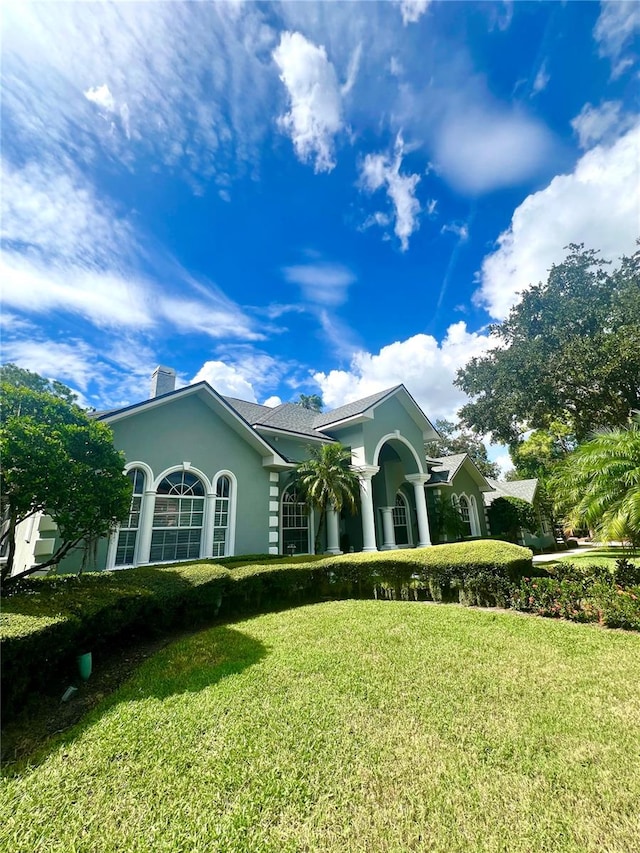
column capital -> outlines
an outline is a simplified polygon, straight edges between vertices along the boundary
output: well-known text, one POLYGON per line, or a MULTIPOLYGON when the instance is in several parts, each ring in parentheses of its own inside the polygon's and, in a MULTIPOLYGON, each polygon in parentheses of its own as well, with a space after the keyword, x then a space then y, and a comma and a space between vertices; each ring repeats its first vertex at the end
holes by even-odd
POLYGON ((363 479, 370 480, 373 476, 379 472, 380 468, 379 466, 367 465, 359 466, 355 469, 357 474, 363 479))
POLYGON ((419 473, 415 474, 406 475, 406 480, 411 483, 416 484, 420 484, 424 485, 429 480, 431 475, 428 473, 419 473))

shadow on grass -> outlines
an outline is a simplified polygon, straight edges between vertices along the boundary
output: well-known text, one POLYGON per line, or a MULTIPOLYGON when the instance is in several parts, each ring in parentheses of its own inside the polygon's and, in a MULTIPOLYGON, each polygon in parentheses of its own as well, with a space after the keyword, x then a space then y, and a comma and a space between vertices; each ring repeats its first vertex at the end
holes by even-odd
MULTIPOLYGON (((261 642, 227 625, 219 625, 200 630, 177 639, 142 662, 121 686, 108 695, 98 692, 97 696, 100 701, 73 723, 68 721, 69 727, 48 737, 35 734, 30 741, 27 721, 20 744, 20 731, 11 733, 11 738, 17 742, 14 761, 6 754, 3 764, 3 776, 19 775, 27 767, 36 767, 58 748, 72 744, 115 707, 123 703, 139 702, 151 698, 163 700, 186 693, 197 693, 214 686, 226 678, 240 673, 266 657, 268 650, 261 642)), ((67 710, 66 706, 58 705, 60 711, 67 710)), ((84 688, 88 689, 92 686, 90 681, 84 688)))

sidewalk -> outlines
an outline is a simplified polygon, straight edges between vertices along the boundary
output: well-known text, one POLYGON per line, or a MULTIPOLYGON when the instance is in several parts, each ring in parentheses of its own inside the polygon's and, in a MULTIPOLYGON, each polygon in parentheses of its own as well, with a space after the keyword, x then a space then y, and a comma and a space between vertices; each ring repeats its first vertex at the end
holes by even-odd
POLYGON ((560 550, 556 552, 536 555, 533 556, 533 563, 550 562, 569 556, 588 553, 590 551, 602 547, 602 543, 591 543, 582 545, 578 548, 567 550, 560 550))

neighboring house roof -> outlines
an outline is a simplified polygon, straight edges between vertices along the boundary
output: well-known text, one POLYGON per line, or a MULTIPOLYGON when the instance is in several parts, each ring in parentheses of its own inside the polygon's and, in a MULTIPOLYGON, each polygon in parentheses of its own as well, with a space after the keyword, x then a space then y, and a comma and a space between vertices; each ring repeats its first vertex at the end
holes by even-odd
POLYGON ((463 466, 473 478, 478 486, 479 490, 483 492, 490 492, 493 488, 492 482, 484 477, 468 454, 462 453, 429 460, 431 478, 427 481, 427 485, 452 485, 454 477, 463 466))
POLYGON ((492 493, 484 495, 484 501, 487 506, 499 497, 513 497, 521 499, 531 504, 533 504, 535 498, 538 482, 537 478, 512 481, 498 481, 489 479, 488 482, 494 490, 492 493))

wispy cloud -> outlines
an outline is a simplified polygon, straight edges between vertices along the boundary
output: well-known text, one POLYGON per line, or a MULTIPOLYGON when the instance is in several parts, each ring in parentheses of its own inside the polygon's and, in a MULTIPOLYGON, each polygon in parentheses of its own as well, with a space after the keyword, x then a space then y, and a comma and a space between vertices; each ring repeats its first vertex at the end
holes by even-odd
POLYGON ((640 5, 632 0, 607 0, 601 3, 601 12, 595 26, 593 35, 598 45, 600 57, 610 59, 612 66, 612 75, 614 79, 620 76, 638 61, 638 53, 633 51, 634 41, 640 32, 640 5))
POLYGON ((334 67, 328 58, 324 47, 315 45, 298 32, 283 32, 279 44, 272 55, 280 71, 280 78, 287 90, 291 110, 279 118, 279 122, 284 131, 290 136, 299 159, 304 162, 313 161, 316 172, 330 171, 335 167, 334 137, 343 128, 342 106, 340 88, 334 67))
POLYGON ((430 0, 395 0, 399 6, 403 22, 405 26, 411 23, 416 23, 426 12, 430 4, 430 0))
POLYGON ((626 131, 636 123, 638 115, 624 110, 621 101, 605 101, 596 107, 589 103, 585 104, 579 115, 572 120, 571 124, 578 137, 580 147, 587 149, 601 142, 609 142, 626 131))
POLYGON ((532 89, 532 95, 534 96, 546 89, 550 81, 551 77, 547 67, 547 61, 544 60, 535 77, 532 89))
MULTIPOLYGON (((410 236, 419 228, 420 203, 415 195, 417 185, 420 181, 420 176, 416 174, 400 174, 405 148, 401 133, 396 139, 393 157, 383 154, 367 154, 361 166, 360 176, 363 187, 370 192, 374 192, 382 188, 386 189, 387 195, 393 206, 395 217, 394 232, 399 239, 403 252, 408 249, 410 236)), ((376 224, 382 224, 383 220, 379 219, 376 224)))
POLYGON ((357 280, 354 273, 342 264, 327 262, 313 262, 311 263, 283 267, 283 273, 286 280, 300 286, 304 297, 306 301, 326 306, 338 306, 347 300, 349 286, 357 280))

